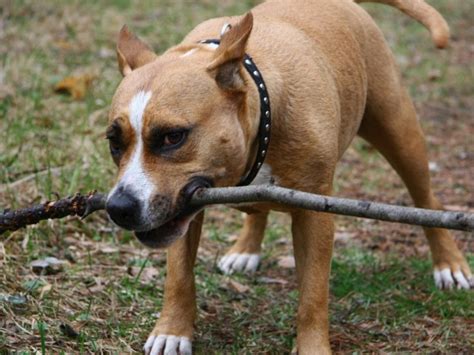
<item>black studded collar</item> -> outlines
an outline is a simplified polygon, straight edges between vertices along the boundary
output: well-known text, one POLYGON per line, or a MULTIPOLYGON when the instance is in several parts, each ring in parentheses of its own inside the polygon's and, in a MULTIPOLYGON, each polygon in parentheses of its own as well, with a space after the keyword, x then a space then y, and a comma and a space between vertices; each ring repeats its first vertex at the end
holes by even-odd
MULTIPOLYGON (((245 68, 254 81, 258 89, 260 100, 260 119, 257 140, 258 138, 258 148, 256 157, 252 167, 240 181, 237 186, 245 186, 251 184, 262 166, 267 153, 270 139, 271 125, 271 114, 269 94, 262 76, 259 70, 251 57, 246 53, 243 63, 245 68)), ((215 39, 209 39, 199 42, 205 44, 212 44, 219 45, 221 40, 215 39)))

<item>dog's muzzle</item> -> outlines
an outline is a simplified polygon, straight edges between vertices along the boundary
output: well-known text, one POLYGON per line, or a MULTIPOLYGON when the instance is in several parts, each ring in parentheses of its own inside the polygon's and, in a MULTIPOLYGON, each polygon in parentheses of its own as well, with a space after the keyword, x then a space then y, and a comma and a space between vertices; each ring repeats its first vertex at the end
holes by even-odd
POLYGON ((141 224, 141 208, 140 201, 130 192, 122 187, 119 187, 108 199, 106 205, 106 210, 112 220, 121 227, 128 230, 133 230, 136 226, 141 224))
POLYGON ((185 235, 191 222, 195 216, 202 208, 197 206, 190 206, 189 203, 194 193, 201 188, 207 188, 213 186, 212 180, 206 177, 194 177, 181 191, 177 205, 177 212, 163 224, 156 228, 146 231, 135 232, 137 239, 145 245, 152 248, 163 248, 169 246, 171 243, 185 235))

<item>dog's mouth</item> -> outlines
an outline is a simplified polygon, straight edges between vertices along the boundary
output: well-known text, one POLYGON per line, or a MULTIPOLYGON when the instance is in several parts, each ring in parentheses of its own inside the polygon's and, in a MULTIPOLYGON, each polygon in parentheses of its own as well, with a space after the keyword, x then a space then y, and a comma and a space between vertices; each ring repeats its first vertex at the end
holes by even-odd
POLYGON ((151 248, 165 248, 172 244, 175 241, 185 235, 188 230, 190 224, 194 218, 203 208, 199 206, 190 206, 189 203, 193 194, 200 188, 207 188, 212 186, 212 179, 201 177, 195 178, 183 188, 180 194, 180 201, 179 205, 182 206, 178 213, 161 225, 148 231, 136 231, 135 234, 138 240, 145 245, 151 248))
POLYGON ((183 236, 187 232, 189 225, 196 215, 201 209, 200 207, 190 208, 183 211, 176 216, 157 228, 142 232, 134 232, 138 240, 145 245, 151 248, 163 248, 167 247, 175 241, 183 236))

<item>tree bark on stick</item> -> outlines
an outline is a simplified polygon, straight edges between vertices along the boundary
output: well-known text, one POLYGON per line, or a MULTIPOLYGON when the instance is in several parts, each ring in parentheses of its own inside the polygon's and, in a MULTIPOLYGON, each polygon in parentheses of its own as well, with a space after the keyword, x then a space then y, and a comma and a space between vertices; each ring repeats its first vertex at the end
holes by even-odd
MULTIPOLYGON (((233 204, 257 202, 271 202, 298 208, 330 213, 416 225, 469 231, 474 231, 474 214, 463 212, 431 210, 411 207, 405 207, 366 201, 318 195, 298 191, 270 185, 200 189, 191 198, 190 204, 197 206, 203 206, 213 204, 233 204)), ((16 230, 30 224, 36 224, 41 220, 55 218, 62 218, 68 215, 77 215, 83 218, 97 210, 104 209, 106 199, 105 195, 98 193, 91 193, 87 195, 79 195, 27 208, 13 211, 6 211, 0 215, 0 234, 8 230, 16 230)))
POLYGON ((474 214, 465 212, 433 210, 411 207, 399 206, 375 202, 318 195, 289 189, 271 185, 261 185, 255 186, 203 189, 197 191, 193 197, 191 203, 198 205, 221 204, 232 204, 254 202, 273 202, 293 207, 342 215, 374 219, 430 227, 435 227, 467 231, 474 231, 474 214))

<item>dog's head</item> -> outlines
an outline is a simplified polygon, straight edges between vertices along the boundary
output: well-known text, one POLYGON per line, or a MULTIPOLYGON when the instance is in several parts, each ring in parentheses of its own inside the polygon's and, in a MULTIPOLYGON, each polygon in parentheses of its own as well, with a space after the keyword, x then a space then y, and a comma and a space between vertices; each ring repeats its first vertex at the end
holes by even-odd
POLYGON ((109 126, 106 133, 110 143, 110 152, 118 168, 118 179, 107 199, 107 212, 115 223, 124 228, 134 231, 139 240, 150 247, 165 247, 186 233, 190 223, 197 211, 187 206, 190 196, 198 187, 235 185, 245 173, 249 163, 248 158, 256 130, 249 116, 256 114, 247 102, 247 84, 243 73, 242 60, 245 54, 245 47, 252 28, 253 20, 250 13, 222 36, 220 46, 216 49, 203 44, 197 44, 187 48, 174 47, 160 57, 124 27, 120 33, 117 48, 119 67, 124 77, 113 98, 109 116, 109 126))

